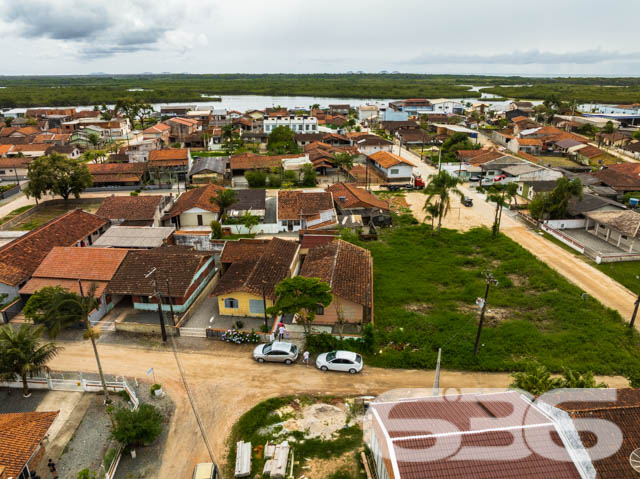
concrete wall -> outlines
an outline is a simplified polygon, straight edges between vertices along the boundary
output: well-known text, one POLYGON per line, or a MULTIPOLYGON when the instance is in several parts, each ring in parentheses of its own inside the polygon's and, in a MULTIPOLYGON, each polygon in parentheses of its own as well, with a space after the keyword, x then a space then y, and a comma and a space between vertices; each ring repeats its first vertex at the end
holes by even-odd
POLYGON ((180 228, 183 228, 193 226, 198 226, 198 215, 202 215, 202 226, 209 226, 212 221, 217 220, 219 216, 218 213, 214 213, 199 209, 194 208, 185 212, 180 215, 180 228))
MULTIPOLYGON (((161 334, 161 329, 160 324, 153 324, 129 322, 115 322, 115 327, 116 331, 140 334, 152 334, 157 335, 161 334)), ((166 331, 168 335, 178 335, 178 330, 176 327, 172 326, 165 321, 166 331)))
POLYGON ((550 227, 557 230, 570 229, 584 228, 587 220, 583 219, 568 219, 550 220, 546 220, 544 223, 550 227))

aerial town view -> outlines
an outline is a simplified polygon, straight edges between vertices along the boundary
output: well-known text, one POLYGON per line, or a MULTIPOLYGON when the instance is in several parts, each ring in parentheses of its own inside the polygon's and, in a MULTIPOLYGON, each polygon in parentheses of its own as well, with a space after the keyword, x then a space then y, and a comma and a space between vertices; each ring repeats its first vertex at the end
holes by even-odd
POLYGON ((627 1, 451 2, 325 2, 320 6, 291 0, 260 2, 118 0, 114 2, 0 0, 1 63, 0 74, 0 479, 542 479, 640 479, 640 43, 631 19, 640 17, 640 4, 627 1))

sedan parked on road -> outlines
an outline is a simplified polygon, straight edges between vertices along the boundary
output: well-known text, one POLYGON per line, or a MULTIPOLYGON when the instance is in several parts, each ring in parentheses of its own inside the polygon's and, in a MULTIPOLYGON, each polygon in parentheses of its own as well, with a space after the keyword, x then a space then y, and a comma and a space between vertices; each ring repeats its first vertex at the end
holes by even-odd
POLYGON ((271 361, 272 362, 282 362, 286 364, 290 364, 298 359, 298 349, 296 345, 291 343, 275 341, 271 343, 258 345, 254 350, 253 355, 254 359, 259 362, 271 361))
POLYGON ((323 371, 334 371, 347 372, 354 374, 361 371, 363 366, 362 357, 358 354, 348 351, 332 351, 327 353, 323 353, 318 356, 316 360, 316 366, 323 371))

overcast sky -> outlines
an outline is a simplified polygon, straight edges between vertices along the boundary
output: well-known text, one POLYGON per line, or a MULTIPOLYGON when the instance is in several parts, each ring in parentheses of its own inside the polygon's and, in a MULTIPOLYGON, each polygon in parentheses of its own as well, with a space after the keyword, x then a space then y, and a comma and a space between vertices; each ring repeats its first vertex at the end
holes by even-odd
POLYGON ((640 75, 640 44, 636 21, 640 16, 640 2, 632 0, 541 0, 522 2, 488 0, 480 1, 454 0, 336 1, 270 0, 113 0, 100 3, 76 0, 0 0, 0 30, 3 40, 0 74, 60 74, 168 72, 212 73, 341 72, 362 70, 366 72, 391 71, 430 73, 535 74, 640 75))

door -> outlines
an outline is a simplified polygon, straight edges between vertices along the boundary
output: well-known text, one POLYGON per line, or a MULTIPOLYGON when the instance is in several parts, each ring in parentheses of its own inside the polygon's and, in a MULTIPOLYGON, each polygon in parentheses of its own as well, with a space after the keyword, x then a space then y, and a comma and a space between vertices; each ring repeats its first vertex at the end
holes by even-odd
POLYGON ((203 226, 203 219, 202 215, 197 215, 197 225, 199 226, 203 226))

